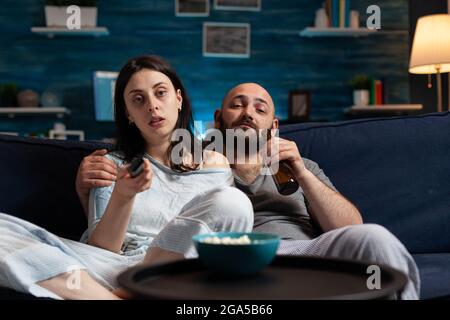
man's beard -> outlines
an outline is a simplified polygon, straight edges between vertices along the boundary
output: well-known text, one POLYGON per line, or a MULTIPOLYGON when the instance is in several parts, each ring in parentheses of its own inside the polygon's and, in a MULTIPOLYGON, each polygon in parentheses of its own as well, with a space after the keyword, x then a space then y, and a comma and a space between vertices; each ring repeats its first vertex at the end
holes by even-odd
POLYGON ((233 144, 236 151, 237 145, 237 141, 240 139, 244 141, 244 148, 243 152, 247 155, 252 151, 257 152, 266 147, 266 143, 270 138, 270 129, 258 129, 252 124, 248 124, 252 127, 246 129, 238 127, 245 121, 240 121, 235 125, 230 126, 232 127, 227 127, 224 122, 222 114, 219 119, 220 129, 222 135, 224 139, 224 144, 226 147, 228 141, 228 143, 232 142, 227 140, 227 130, 233 130, 233 144), (251 144, 253 145, 251 148, 251 144))

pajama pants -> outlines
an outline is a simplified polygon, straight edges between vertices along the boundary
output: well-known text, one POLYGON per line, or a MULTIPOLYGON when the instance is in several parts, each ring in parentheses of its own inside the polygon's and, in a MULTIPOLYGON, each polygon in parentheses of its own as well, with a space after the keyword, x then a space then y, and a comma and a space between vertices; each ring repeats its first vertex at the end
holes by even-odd
MULTIPOLYGON (((116 278, 120 273, 142 261, 145 256, 145 251, 132 255, 121 255, 96 247, 59 237, 33 224, 12 216, 0 213, 0 286, 6 287, 40 297, 60 298, 56 295, 36 284, 64 273, 85 269, 95 280, 108 289, 117 288, 116 278)), ((418 299, 420 290, 420 280, 417 267, 412 257, 398 239, 383 227, 372 224, 364 224, 344 227, 327 232, 312 240, 282 240, 277 254, 287 255, 316 256, 356 260, 389 266, 404 272, 408 277, 408 282, 399 299, 418 299)), ((184 254, 186 258, 197 257, 191 239, 194 234, 215 231, 251 232, 253 223, 253 208, 246 195, 234 188, 228 187, 214 190, 194 199, 185 206, 179 216, 172 220, 150 243, 150 247, 156 247, 184 254)))
MULTIPOLYGON (((135 255, 122 255, 93 246, 59 237, 38 226, 18 218, 0 212, 0 286, 9 288, 39 297, 61 298, 59 296, 38 285, 37 283, 64 273, 86 270, 91 277, 106 288, 111 290, 117 287, 116 278, 120 273, 143 261, 146 252, 137 250, 135 255)), ((191 237, 198 233, 216 231, 251 232, 253 225, 253 210, 251 202, 245 194, 233 187, 223 187, 197 197, 184 206, 179 216, 170 221, 166 226, 153 240, 149 245, 184 254, 187 259, 197 256, 191 237)))
POLYGON ((312 240, 285 240, 281 241, 277 254, 284 255, 314 256, 356 260, 373 264, 386 265, 403 272, 407 275, 408 279, 407 283, 399 298, 407 300, 419 298, 420 288, 420 279, 418 269, 412 257, 404 246, 395 236, 382 226, 374 224, 364 224, 360 225, 353 225, 340 228, 327 232, 312 240))

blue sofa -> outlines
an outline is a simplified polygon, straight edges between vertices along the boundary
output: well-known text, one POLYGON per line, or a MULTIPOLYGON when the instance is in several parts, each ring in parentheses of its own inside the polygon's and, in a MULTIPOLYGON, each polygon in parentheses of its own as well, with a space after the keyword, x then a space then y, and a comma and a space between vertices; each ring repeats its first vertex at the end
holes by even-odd
MULTIPOLYGON (((281 129, 281 136, 296 141, 303 156, 318 162, 337 188, 361 210, 365 222, 382 224, 398 237, 413 255, 419 267, 422 281, 421 298, 426 299, 450 297, 450 112, 404 117, 367 119, 327 123, 310 123, 287 125, 281 129)), ((75 177, 78 165, 82 158, 96 148, 112 146, 98 143, 31 139, 7 136, 0 136, 0 211, 26 219, 66 238, 79 239, 86 226, 86 220, 74 189, 75 177)), ((0 298, 29 298, 30 296, 0 288, 0 298)))

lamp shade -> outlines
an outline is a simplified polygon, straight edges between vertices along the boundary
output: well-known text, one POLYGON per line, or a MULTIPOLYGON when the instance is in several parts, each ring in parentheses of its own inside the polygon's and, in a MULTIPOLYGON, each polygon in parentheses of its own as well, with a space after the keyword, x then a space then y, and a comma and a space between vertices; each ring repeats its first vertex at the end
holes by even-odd
POLYGON ((450 14, 436 14, 434 15, 430 15, 419 18, 417 23, 411 55, 409 70, 410 73, 419 74, 430 74, 437 73, 436 66, 440 67, 440 73, 450 72, 450 14))

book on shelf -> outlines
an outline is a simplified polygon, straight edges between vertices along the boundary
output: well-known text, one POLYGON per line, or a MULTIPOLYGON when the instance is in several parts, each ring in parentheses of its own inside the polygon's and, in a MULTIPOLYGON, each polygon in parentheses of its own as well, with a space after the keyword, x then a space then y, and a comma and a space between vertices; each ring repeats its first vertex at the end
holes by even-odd
POLYGON ((333 27, 339 27, 339 0, 332 0, 332 9, 333 23, 333 27))
POLYGON ((350 28, 350 0, 327 0, 323 3, 323 7, 325 8, 327 15, 329 19, 329 27, 338 28, 350 28))
POLYGON ((332 14, 332 4, 331 0, 326 0, 323 4, 326 11, 326 14, 328 18, 328 27, 333 27, 332 14))
POLYGON ((385 94, 384 81, 380 79, 371 78, 370 80, 369 99, 369 105, 381 105, 385 104, 385 94))
POLYGON ((375 105, 375 93, 374 78, 370 78, 370 82, 369 97, 369 105, 375 105))
POLYGON ((380 105, 384 104, 383 99, 383 85, 381 80, 375 80, 375 103, 376 105, 380 105))
POLYGON ((345 0, 345 27, 349 28, 350 26, 350 10, 351 12, 350 5, 350 0, 345 0))

